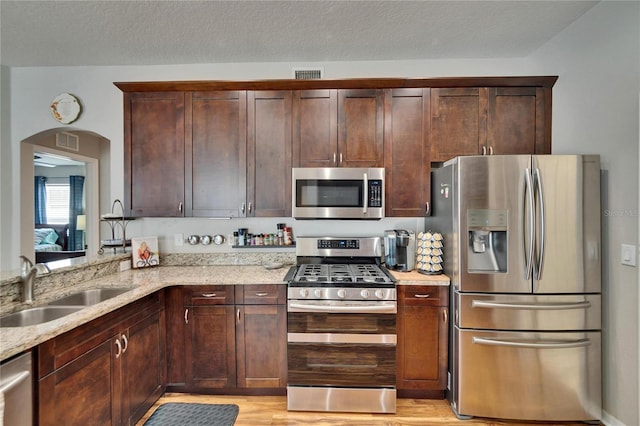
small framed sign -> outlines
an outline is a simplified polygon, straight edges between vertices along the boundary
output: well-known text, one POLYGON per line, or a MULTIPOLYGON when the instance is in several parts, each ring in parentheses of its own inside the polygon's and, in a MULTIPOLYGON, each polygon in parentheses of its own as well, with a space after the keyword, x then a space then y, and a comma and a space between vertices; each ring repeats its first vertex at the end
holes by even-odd
POLYGON ((156 236, 152 236, 150 237, 135 237, 131 239, 132 249, 132 264, 133 268, 141 268, 159 265, 159 261, 158 240, 156 236))

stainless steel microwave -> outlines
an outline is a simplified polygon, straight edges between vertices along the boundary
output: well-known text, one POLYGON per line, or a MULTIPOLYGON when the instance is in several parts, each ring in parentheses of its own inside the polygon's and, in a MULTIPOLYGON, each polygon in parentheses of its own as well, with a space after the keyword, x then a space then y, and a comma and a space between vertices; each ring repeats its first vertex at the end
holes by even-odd
POLYGON ((384 168, 357 168, 341 167, 339 168, 293 168, 292 175, 292 216, 297 219, 363 219, 378 220, 383 218, 385 205, 384 168))

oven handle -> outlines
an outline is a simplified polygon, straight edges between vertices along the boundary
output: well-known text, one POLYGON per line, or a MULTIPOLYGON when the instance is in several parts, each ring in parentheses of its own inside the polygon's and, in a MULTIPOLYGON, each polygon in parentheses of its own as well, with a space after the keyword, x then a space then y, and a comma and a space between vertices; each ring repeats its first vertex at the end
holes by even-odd
POLYGON ((397 309, 396 304, 373 305, 357 306, 316 305, 302 304, 293 302, 289 302, 288 309, 289 312, 312 312, 335 313, 339 312, 342 313, 397 313, 397 309))
POLYGON ((394 334, 365 334, 343 333, 287 333, 287 343, 338 343, 361 344, 372 344, 393 345, 397 345, 397 336, 394 334))

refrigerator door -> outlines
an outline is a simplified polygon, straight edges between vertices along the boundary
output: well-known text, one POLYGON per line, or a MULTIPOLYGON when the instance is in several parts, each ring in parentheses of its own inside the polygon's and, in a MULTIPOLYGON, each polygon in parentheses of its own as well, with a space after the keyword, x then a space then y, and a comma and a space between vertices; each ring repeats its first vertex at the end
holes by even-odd
POLYGON ((454 337, 460 349, 456 360, 460 371, 460 378, 452 406, 458 415, 524 420, 551 421, 575 421, 598 420, 601 416, 601 379, 600 374, 601 352, 601 335, 600 331, 588 332, 569 332, 537 333, 461 330, 455 327, 454 337))
POLYGON ((452 282, 455 289, 462 292, 518 293, 532 293, 531 264, 533 249, 532 239, 534 218, 532 181, 528 172, 531 166, 531 155, 506 155, 504 156, 480 156, 458 157, 457 165, 457 207, 454 212, 454 220, 458 225, 458 243, 459 281, 454 275, 452 282))
POLYGON ((535 189, 536 217, 536 233, 533 275, 533 293, 601 293, 600 232, 600 165, 598 156, 549 155, 547 156, 533 156, 532 170, 535 189))
POLYGON ((455 293, 455 299, 457 325, 461 328, 526 331, 527 330, 562 331, 573 330, 601 330, 601 294, 565 295, 517 295, 495 294, 465 293, 455 293))

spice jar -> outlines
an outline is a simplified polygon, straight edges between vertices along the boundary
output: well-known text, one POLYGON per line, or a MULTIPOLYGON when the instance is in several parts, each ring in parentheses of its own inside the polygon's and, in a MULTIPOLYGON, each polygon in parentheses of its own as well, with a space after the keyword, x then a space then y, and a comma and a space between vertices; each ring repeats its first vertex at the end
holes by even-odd
POLYGON ((290 227, 285 227, 284 230, 284 245, 292 245, 293 243, 292 228, 290 227))
POLYGON ((280 223, 278 224, 277 225, 277 245, 284 245, 284 231, 285 225, 284 223, 280 223))

